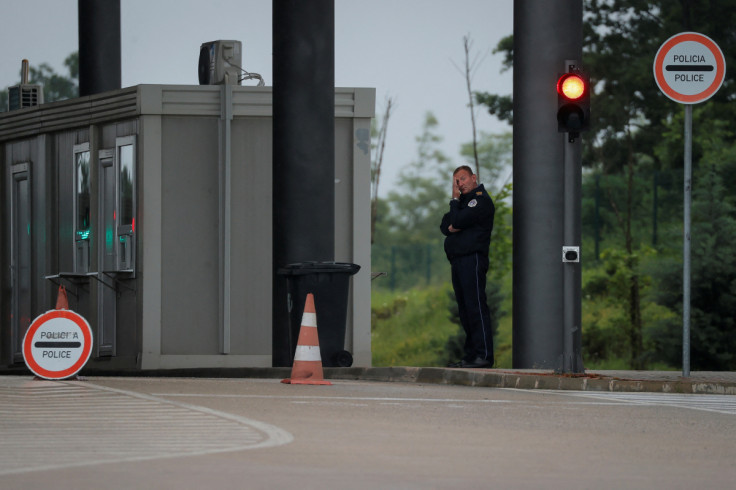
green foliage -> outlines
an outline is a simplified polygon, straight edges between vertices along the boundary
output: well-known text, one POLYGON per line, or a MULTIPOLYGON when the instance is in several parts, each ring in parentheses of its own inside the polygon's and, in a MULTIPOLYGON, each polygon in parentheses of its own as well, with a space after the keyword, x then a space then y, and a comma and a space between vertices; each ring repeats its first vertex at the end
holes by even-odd
MULTIPOLYGON (((68 76, 58 74, 46 63, 42 63, 37 67, 31 66, 29 70, 29 78, 28 83, 32 85, 39 84, 43 86, 44 101, 46 103, 78 97, 79 56, 77 52, 71 54, 65 59, 64 64, 69 71, 68 76)), ((7 88, 0 93, 0 113, 7 109, 7 88)), ((22 73, 19 73, 18 83, 20 83, 22 73)))
POLYGON ((375 286, 406 289, 421 285, 440 284, 447 280, 449 270, 444 255, 439 223, 449 196, 453 164, 437 147, 442 138, 437 133, 439 123, 432 114, 427 113, 421 135, 417 139, 417 159, 400 172, 397 186, 399 190, 391 191, 387 199, 379 199, 374 242, 372 249, 372 264, 373 270, 387 272, 389 276, 378 279, 375 286))
MULTIPOLYGON (((736 243, 736 217, 733 194, 727 193, 722 172, 729 173, 735 161, 733 157, 736 144, 711 144, 706 141, 703 145, 704 152, 693 196, 691 246, 691 364, 694 369, 709 370, 736 370, 736 321, 732 313, 736 310, 736 255, 733 250, 736 243)), ((682 314, 682 287, 681 262, 669 261, 660 265, 655 272, 661 286, 656 299, 661 304, 682 314)), ((681 323, 674 320, 670 322, 661 322, 652 327, 652 333, 658 337, 655 346, 657 357, 667 362, 673 362, 681 353, 681 323)))
MULTIPOLYGON (((476 103, 486 106, 490 114, 496 117, 500 120, 513 124, 513 101, 512 96, 508 95, 502 96, 485 92, 475 92, 474 94, 476 103)), ((513 68, 513 35, 509 35, 501 39, 496 47, 493 51, 494 54, 503 52, 504 56, 501 72, 503 72, 513 68)))
MULTIPOLYGON (((390 275, 376 280, 375 288, 407 289, 418 286, 443 284, 449 280, 449 265, 444 254, 442 236, 438 228, 442 215, 446 212, 451 192, 451 176, 455 166, 437 147, 441 139, 438 134, 439 123, 431 113, 426 116, 422 133, 417 139, 417 158, 401 172, 397 185, 398 189, 390 193, 387 199, 379 199, 374 243, 372 247, 372 266, 374 271, 386 271, 390 275)), ((511 238, 511 210, 510 199, 513 185, 501 181, 504 171, 508 170, 511 157, 511 134, 493 135, 481 133, 478 143, 480 170, 483 180, 496 205, 496 216, 491 245, 491 277, 503 277, 509 269, 512 249, 511 238)), ((472 160, 472 144, 465 144, 461 150, 461 157, 468 162, 472 160)))
POLYGON ((374 287, 395 290, 402 290, 431 285, 435 286, 447 282, 449 275, 449 264, 444 254, 443 243, 440 237, 425 243, 386 244, 378 242, 372 246, 372 267, 374 271, 386 272, 388 276, 377 278, 374 282, 374 287))
MULTIPOLYGON (((456 351, 458 343, 464 342, 464 335, 457 319, 457 308, 450 284, 450 268, 443 249, 443 238, 439 230, 442 215, 447 211, 451 191, 452 173, 456 166, 437 147, 441 139, 438 134, 439 122, 428 112, 421 134, 417 139, 417 158, 401 172, 396 191, 390 192, 387 199, 379 200, 374 243, 372 249, 372 267, 374 271, 385 271, 390 274, 373 282, 373 365, 403 365, 442 366, 461 357, 456 351)), ((513 185, 501 181, 511 162, 511 134, 497 135, 481 133, 478 142, 479 168, 475 170, 493 198, 496 206, 495 224, 491 244, 489 281, 487 290, 496 332, 505 310, 502 305, 509 297, 510 285, 502 281, 509 271, 512 248, 510 199, 513 185)), ((473 146, 469 143, 461 148, 461 156, 466 163, 474 167, 473 146)), ((509 343, 504 351, 510 354, 510 331, 506 336, 509 343)))
MULTIPOLYGON (((681 2, 586 1, 584 62, 595 86, 593 98, 594 130, 585 137, 584 164, 596 171, 585 176, 583 191, 584 250, 598 249, 601 243, 610 250, 597 262, 585 261, 585 298, 583 304, 583 330, 584 356, 587 367, 632 368, 632 301, 632 280, 637 279, 639 317, 643 326, 643 352, 638 361, 649 367, 673 367, 682 364, 682 218, 683 106, 668 101, 651 80, 651 58, 661 43, 674 33, 686 30, 704 32, 719 43, 729 64, 733 64, 736 40, 733 27, 736 16, 735 0, 714 3, 681 2)), ((691 334, 691 359, 694 369, 735 369, 736 338, 733 318, 736 284, 734 221, 736 217, 736 131, 734 124, 734 72, 729 72, 721 89, 710 101, 693 107, 693 194, 691 334)), ((486 99, 491 112, 499 113, 499 96, 486 99)), ((506 41, 498 47, 512 57, 512 43, 506 41)))
POLYGON ((493 51, 493 54, 500 53, 504 53, 504 59, 502 63, 502 67, 501 72, 504 72, 508 70, 513 68, 513 35, 509 35, 502 38, 499 42, 497 46, 493 51))
POLYGON ((507 183, 493 198, 495 207, 494 226, 491 238, 491 242, 489 258, 489 280, 498 281, 507 276, 511 269, 512 262, 513 246, 512 223, 513 225, 512 208, 510 201, 513 188, 513 183, 507 183))
MULTIPOLYGON (((682 352, 682 272, 683 108, 661 94, 652 78, 651 61, 662 42, 679 31, 703 32, 720 44, 728 66, 736 65, 736 0, 714 2, 614 0, 585 0, 583 63, 593 82, 591 131, 584 135, 583 226, 583 352, 586 368, 622 369, 635 367, 666 368, 680 367, 682 352)), ((732 315, 736 308, 736 125, 736 72, 730 70, 720 90, 707 102, 693 107, 693 155, 691 359, 693 369, 736 369, 736 321, 732 315)), ((449 187, 441 166, 420 166, 412 170, 421 188, 437 184, 433 191, 407 200, 390 199, 383 227, 385 243, 404 244, 415 238, 421 243, 436 232, 436 221, 443 211, 449 187), (409 217, 432 195, 440 196, 438 207, 428 210, 426 234, 410 220, 397 215, 409 209, 409 217)), ((483 175, 495 184, 496 219, 492 244, 489 295, 500 310, 496 357, 502 367, 511 364, 511 318, 500 313, 510 311, 511 205, 506 197, 511 191, 481 165, 483 175)), ((512 97, 476 92, 475 100, 503 121, 513 120, 512 97)), ((495 51, 505 53, 504 70, 513 66, 513 37, 504 37, 495 51)), ((461 338, 449 318, 441 318, 452 339, 442 355, 454 352, 461 338)), ((496 144, 494 164, 501 153, 496 144)), ((437 139, 436 126, 428 126, 437 139)), ((450 298, 445 298, 449 309, 453 304, 450 298)))
MULTIPOLYGON (((694 110, 695 125, 703 128, 694 133, 694 147, 698 154, 693 174, 691 304, 691 365, 693 369, 736 369, 736 340, 733 316, 736 299, 736 201, 734 182, 736 171, 736 144, 731 125, 723 121, 708 121, 704 115, 708 110, 707 104, 694 110)), ((653 187, 638 179, 635 197, 634 235, 639 237, 636 255, 641 258, 641 283, 644 362, 649 366, 680 366, 682 358, 682 287, 683 264, 681 259, 682 233, 682 170, 659 172, 659 197, 660 241, 655 255, 644 243, 651 234, 651 219, 647 220, 647 207, 651 212, 653 187)), ((614 250, 601 253, 601 262, 593 269, 585 268, 585 298, 583 306, 583 337, 586 366, 599 366, 631 355, 626 345, 626 333, 630 324, 626 305, 620 301, 629 277, 625 265, 625 256, 620 239, 616 237, 614 219, 603 208, 599 217, 605 243, 614 250)), ((682 158, 682 116, 676 114, 664 127, 662 140, 654 150, 661 162, 676 162, 682 158)), ((620 194, 623 183, 621 176, 608 175, 600 178, 604 194, 620 194)), ((594 193, 595 179, 587 179, 584 190, 584 230, 590 230, 590 193, 594 193)))
POLYGON ((504 121, 512 125, 513 123, 513 99, 510 95, 502 96, 485 92, 477 92, 474 94, 476 103, 480 105, 485 105, 490 115, 497 117, 499 120, 504 121))
POLYGON ((583 274, 582 337, 583 357, 586 367, 606 368, 612 365, 620 366, 625 359, 625 367, 642 369, 651 366, 652 361, 661 361, 654 355, 650 337, 638 338, 641 333, 634 330, 635 326, 632 317, 634 313, 630 299, 633 287, 638 288, 643 305, 640 311, 642 324, 648 325, 671 322, 675 316, 671 310, 650 300, 654 294, 652 277, 642 272, 644 268, 641 263, 656 263, 657 253, 653 248, 643 247, 637 253, 630 255, 621 249, 607 249, 601 255, 601 260, 592 267, 586 267, 583 274))
POLYGON ((449 286, 447 284, 420 289, 412 289, 395 294, 375 288, 372 294, 372 349, 374 366, 436 366, 445 365, 444 350, 447 339, 454 333, 456 326, 449 321, 448 309, 450 300, 448 296, 449 286))
MULTIPOLYGON (((449 282, 442 285, 418 288, 392 293, 384 289, 372 288, 372 349, 374 366, 446 366, 449 361, 456 361, 461 355, 454 351, 453 346, 462 346, 464 335, 458 325, 452 322, 451 309, 454 305, 454 296, 449 282)), ((496 363, 498 367, 511 368, 511 317, 499 315, 493 319, 498 321, 494 336, 496 363)), ((510 290, 510 274, 501 286, 488 284, 489 298, 498 293, 500 312, 509 311, 511 307, 510 295, 504 293, 510 290)))
POLYGON ((496 194, 502 191, 505 184, 502 179, 512 165, 512 133, 492 134, 480 132, 477 146, 480 168, 475 168, 473 148, 472 143, 466 143, 461 146, 460 152, 465 164, 473 168, 479 178, 479 182, 483 183, 490 195, 496 200, 496 194))
POLYGON ((391 212, 383 219, 389 230, 402 243, 423 243, 433 240, 439 235, 438 226, 451 191, 451 177, 454 166, 448 157, 437 147, 442 139, 437 133, 439 125, 437 119, 429 112, 425 118, 422 134, 417 138, 417 159, 400 172, 397 183, 398 190, 389 192, 388 201, 391 212))
MULTIPOLYGON (((625 149, 620 145, 625 130, 630 130, 634 152, 654 156, 652 150, 659 143, 668 121, 683 110, 681 105, 673 103, 662 94, 652 79, 652 59, 661 44, 672 35, 686 30, 705 33, 717 42, 725 55, 727 65, 733 62, 736 43, 733 27, 736 20, 736 0, 725 0, 717 2, 701 2, 662 0, 643 2, 636 0, 586 0, 584 10, 584 47, 583 62, 594 86, 591 104, 593 112, 593 134, 585 138, 588 156, 596 145, 602 154, 609 155, 625 149)), ((733 100, 736 89, 734 73, 729 72, 721 89, 713 98, 712 114, 723 120, 733 121, 736 109, 728 101, 733 100)), ((609 171, 623 167, 625 160, 621 158, 608 158, 609 171)), ((681 168, 682 158, 672 162, 676 168, 681 168)), ((596 158, 586 158, 588 164, 598 163, 596 158)))
MULTIPOLYGON (((462 359, 464 355, 464 344, 466 335, 461 325, 459 315, 459 310, 454 292, 449 289, 448 294, 450 302, 449 310, 450 314, 450 321, 457 326, 456 332, 448 338, 444 351, 444 359, 445 363, 452 362, 462 359)), ((507 313, 502 310, 504 301, 507 295, 502 291, 503 284, 502 281, 492 281, 487 281, 486 288, 487 303, 489 307, 491 319, 491 331, 493 332, 494 344, 494 348, 497 343, 496 339, 498 335, 499 325, 499 321, 507 313)))

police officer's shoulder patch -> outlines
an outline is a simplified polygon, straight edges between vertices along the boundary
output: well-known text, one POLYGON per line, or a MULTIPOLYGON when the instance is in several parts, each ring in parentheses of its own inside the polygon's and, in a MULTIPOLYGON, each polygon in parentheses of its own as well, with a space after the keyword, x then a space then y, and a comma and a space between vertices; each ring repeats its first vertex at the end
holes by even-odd
POLYGON ((472 199, 472 200, 468 202, 468 207, 474 207, 478 204, 477 203, 476 199, 472 199))

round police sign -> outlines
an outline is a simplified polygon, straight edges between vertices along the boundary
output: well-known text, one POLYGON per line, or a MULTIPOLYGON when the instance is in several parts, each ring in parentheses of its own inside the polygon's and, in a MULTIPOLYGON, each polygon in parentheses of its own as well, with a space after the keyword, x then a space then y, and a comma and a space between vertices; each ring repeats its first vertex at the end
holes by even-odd
POLYGON ((691 32, 685 32, 673 36, 662 44, 655 57, 653 69, 656 82, 661 91, 669 98, 679 103, 686 104, 694 104, 705 101, 716 93, 724 81, 726 68, 724 55, 717 44, 708 37, 702 34, 691 32))
POLYGON ((23 343, 23 352, 25 363, 32 372, 42 378, 55 380, 68 378, 73 376, 83 368, 90 356, 92 348, 92 331, 87 321, 81 315, 69 310, 60 309, 46 312, 35 319, 26 332, 23 343))

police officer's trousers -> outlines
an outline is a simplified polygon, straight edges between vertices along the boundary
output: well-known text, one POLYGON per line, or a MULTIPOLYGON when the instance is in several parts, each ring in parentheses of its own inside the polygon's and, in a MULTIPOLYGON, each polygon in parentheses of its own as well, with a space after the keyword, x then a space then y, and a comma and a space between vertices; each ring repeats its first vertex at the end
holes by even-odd
POLYGON ((464 347, 464 357, 466 361, 471 361, 477 358, 488 360, 492 365, 494 361, 493 346, 493 338, 490 315, 485 291, 487 274, 489 263, 487 255, 478 253, 453 258, 450 260, 453 286, 459 310, 459 317, 466 336, 464 347))

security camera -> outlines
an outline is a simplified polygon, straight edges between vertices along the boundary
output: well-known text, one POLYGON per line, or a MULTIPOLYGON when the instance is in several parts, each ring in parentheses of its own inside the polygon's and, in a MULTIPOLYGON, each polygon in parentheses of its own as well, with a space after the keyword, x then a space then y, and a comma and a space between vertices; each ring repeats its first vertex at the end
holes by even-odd
POLYGON ((562 246, 562 262, 580 262, 580 246, 562 246))

